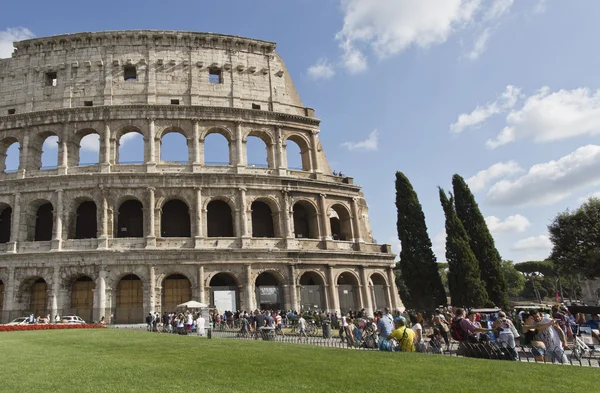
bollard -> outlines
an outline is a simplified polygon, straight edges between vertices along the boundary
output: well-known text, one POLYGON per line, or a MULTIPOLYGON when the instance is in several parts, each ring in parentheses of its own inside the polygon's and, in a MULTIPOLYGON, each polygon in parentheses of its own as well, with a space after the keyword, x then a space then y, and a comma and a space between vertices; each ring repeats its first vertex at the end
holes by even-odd
POLYGON ((207 330, 207 337, 208 339, 212 339, 212 328, 209 327, 207 330))

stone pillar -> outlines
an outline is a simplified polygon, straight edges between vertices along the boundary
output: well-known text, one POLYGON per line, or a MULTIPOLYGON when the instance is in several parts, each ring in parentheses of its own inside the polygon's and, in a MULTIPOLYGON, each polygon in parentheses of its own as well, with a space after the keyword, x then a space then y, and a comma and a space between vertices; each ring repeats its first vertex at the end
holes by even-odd
POLYGON ((328 278, 329 284, 330 294, 329 298, 330 304, 327 305, 329 312, 340 312, 339 300, 337 290, 337 282, 335 282, 334 273, 334 267, 330 265, 327 266, 328 274, 328 278))
POLYGON ((199 297, 199 302, 204 303, 206 303, 205 290, 205 288, 204 265, 200 265, 199 267, 198 265, 198 277, 199 297))
POLYGON ((21 213, 20 198, 21 194, 17 192, 14 194, 13 205, 13 210, 11 220, 11 232, 10 241, 7 245, 7 252, 12 253, 17 252, 18 242, 20 241, 19 237, 20 233, 20 219, 21 213))
POLYGON ((203 226, 203 222, 202 217, 203 219, 202 202, 202 188, 200 187, 195 188, 196 192, 195 220, 195 248, 201 248, 204 236, 203 226))
POLYGON ((290 297, 291 309, 294 310, 299 310, 300 308, 297 289, 296 280, 296 265, 291 264, 290 267, 290 297))
POLYGON ((147 209, 148 215, 148 233, 146 237, 146 248, 152 248, 156 247, 155 224, 155 187, 148 187, 148 205, 147 209))
POLYGON ((201 157, 200 152, 200 119, 194 119, 193 122, 193 145, 192 143, 193 149, 193 172, 200 172, 202 165, 201 157))
POLYGON ((155 172, 156 168, 155 147, 155 118, 149 118, 148 129, 148 153, 146 162, 147 172, 155 172))
POLYGON ((284 238, 291 239, 295 236, 292 232, 291 226, 293 218, 291 216, 288 191, 284 189, 282 192, 283 199, 282 208, 283 236, 284 238))
POLYGON ((235 138, 236 148, 235 165, 238 169, 238 172, 241 168, 239 167, 245 166, 244 163, 243 151, 242 130, 242 123, 240 122, 236 122, 236 140, 235 138))
POLYGON ((281 127, 275 126, 275 163, 277 171, 280 176, 287 174, 287 169, 284 160, 283 151, 282 134, 281 127))
POLYGON ((23 142, 20 148, 19 166, 18 171, 18 177, 23 179, 28 169, 28 153, 29 141, 28 128, 25 128, 24 131, 25 134, 23 138, 23 142))
POLYGON ((68 148, 67 141, 68 129, 69 123, 64 121, 62 132, 59 143, 59 149, 58 174, 61 175, 66 175, 68 168, 68 148))
POLYGON ((101 162, 100 161, 101 172, 110 172, 110 156, 112 145, 111 147, 111 143, 110 132, 111 134, 109 122, 105 120, 104 125, 104 133, 102 137, 102 141, 103 149, 101 149, 102 153, 101 162))
POLYGON ((312 166, 313 173, 321 173, 321 171, 318 158, 318 142, 317 135, 319 132, 319 130, 312 130, 311 133, 311 152, 313 167, 312 166))
POLYGON ((250 264, 245 264, 245 279, 246 277, 245 286, 245 307, 248 311, 248 312, 252 311, 257 308, 254 303, 253 298, 254 284, 252 280, 252 268, 250 264))
POLYGON ((360 219, 358 205, 358 197, 353 197, 351 203, 351 208, 353 228, 353 241, 357 243, 361 243, 365 241, 361 237, 360 223, 360 219))
POLYGON ((100 235, 98 243, 98 248, 104 249, 108 248, 108 229, 109 215, 108 202, 105 194, 105 188, 101 186, 102 192, 102 196, 101 219, 101 224, 100 235))
POLYGON ((239 234, 242 238, 246 238, 250 237, 248 229, 247 211, 246 194, 246 188, 239 188, 239 196, 240 200, 239 207, 239 222, 240 234, 239 234))
POLYGON ((320 236, 321 240, 331 240, 330 228, 329 221, 328 213, 326 205, 326 194, 319 194, 319 205, 320 213, 319 211, 320 223, 320 236))
POLYGON ((56 206, 54 214, 54 235, 52 241, 52 250, 61 250, 62 246, 62 233, 63 211, 63 192, 62 188, 57 190, 56 206))
POLYGON ((96 300, 94 310, 94 320, 99 321, 103 316, 108 319, 105 314, 106 306, 106 274, 107 274, 105 270, 101 270, 98 277, 96 281, 96 300))
POLYGON ((363 306, 367 315, 373 315, 373 306, 369 283, 365 268, 362 265, 360 268, 361 278, 362 284, 363 306))
POLYGON ((389 295, 391 298, 391 302, 390 306, 395 310, 399 310, 403 305, 399 297, 399 295, 395 281, 395 276, 393 268, 391 266, 387 268, 388 282, 389 285, 388 290, 389 295))
POLYGON ((15 306, 15 301, 14 297, 15 289, 15 268, 11 266, 7 270, 7 281, 5 284, 5 288, 3 304, 3 308, 0 315, 0 323, 6 323, 10 322, 11 318, 11 311, 13 311, 15 306))
POLYGON ((148 312, 150 312, 154 313, 155 309, 156 301, 156 295, 155 280, 156 282, 155 267, 153 266, 149 266, 149 280, 148 293, 149 307, 148 312))
POLYGON ((60 276, 60 272, 59 267, 55 267, 53 272, 52 281, 52 290, 50 298, 51 302, 50 306, 50 310, 51 318, 58 314, 59 314, 58 309, 59 285, 60 276))

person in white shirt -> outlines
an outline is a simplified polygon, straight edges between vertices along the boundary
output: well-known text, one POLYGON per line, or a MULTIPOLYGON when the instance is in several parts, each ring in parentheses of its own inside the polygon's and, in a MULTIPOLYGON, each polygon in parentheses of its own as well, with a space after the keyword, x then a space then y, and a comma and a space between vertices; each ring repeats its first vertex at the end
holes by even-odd
POLYGON ((197 318, 196 321, 197 328, 196 326, 197 331, 197 335, 202 336, 204 336, 205 332, 205 318, 201 315, 203 314, 199 313, 197 318))
POLYGON ((422 326, 418 321, 417 315, 410 314, 409 317, 412 325, 410 330, 413 330, 415 334, 414 338, 415 352, 425 352, 424 349, 425 348, 423 336, 423 330, 422 326))
POLYGON ((300 330, 299 332, 299 336, 298 340, 299 342, 302 338, 303 337, 307 339, 308 339, 308 337, 306 331, 307 323, 305 319, 304 319, 302 315, 300 315, 300 317, 298 321, 298 325, 300 330))

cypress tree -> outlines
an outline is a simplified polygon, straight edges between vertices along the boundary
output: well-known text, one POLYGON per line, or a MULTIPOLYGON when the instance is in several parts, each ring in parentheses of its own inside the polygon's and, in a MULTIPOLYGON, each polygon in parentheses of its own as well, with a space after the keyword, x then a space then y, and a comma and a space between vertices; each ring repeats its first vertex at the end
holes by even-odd
POLYGON ((469 244, 478 262, 482 280, 484 281, 490 299, 495 305, 504 309, 508 308, 507 286, 502 267, 502 260, 482 214, 469 187, 461 176, 455 174, 452 181, 455 200, 455 204, 456 212, 464 227, 469 238, 469 244))
POLYGON ((439 195, 446 219, 445 230, 446 228, 446 257, 449 267, 448 278, 449 288, 453 306, 474 307, 484 306, 489 302, 484 283, 480 277, 479 267, 476 259, 470 247, 468 236, 461 222, 456 213, 454 206, 454 199, 451 193, 449 200, 443 189, 439 187, 439 195))
POLYGON ((421 311, 432 312, 437 306, 447 304, 446 295, 439 272, 435 255, 432 250, 432 244, 427 231, 424 214, 416 193, 407 177, 402 172, 396 172, 396 191, 397 223, 398 236, 402 246, 399 263, 400 275, 408 293, 408 297, 403 300, 408 308, 421 311))

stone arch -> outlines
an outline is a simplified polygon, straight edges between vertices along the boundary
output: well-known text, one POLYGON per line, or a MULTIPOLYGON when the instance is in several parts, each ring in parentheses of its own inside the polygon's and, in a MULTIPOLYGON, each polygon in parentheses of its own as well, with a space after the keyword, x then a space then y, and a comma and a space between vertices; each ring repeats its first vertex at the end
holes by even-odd
POLYGON ((273 145, 273 139, 269 131, 266 130, 254 129, 245 134, 242 140, 243 141, 244 155, 246 158, 246 165, 250 167, 260 167, 275 168, 273 145), (264 153, 260 153, 260 149, 264 149, 264 153), (263 143, 257 143, 257 140, 261 141, 263 143))
POLYGON ((252 230, 251 237, 264 237, 268 238, 281 237, 281 235, 276 236, 275 229, 275 221, 278 216, 278 212, 274 212, 269 204, 258 198, 252 202, 250 206, 251 212, 252 230))
POLYGON ((349 208, 341 203, 333 203, 328 209, 328 219, 333 240, 350 241, 354 238, 353 234, 352 221, 349 208))
POLYGON ((166 201, 161 208, 161 216, 160 220, 161 224, 160 237, 191 237, 191 222, 189 205, 181 199, 174 198, 166 201))
MULTIPOLYGON (((4 310, 4 292, 5 294, 4 285, 4 280, 0 279, 0 312, 4 310)), ((7 322, 9 321, 4 321, 7 322)))
POLYGON ((311 154, 311 146, 310 141, 304 135, 297 133, 291 133, 286 136, 284 140, 284 144, 286 155, 286 160, 288 169, 297 170, 308 171, 312 171, 311 154), (296 144, 300 151, 300 157, 301 167, 289 166, 290 158, 287 146, 289 142, 290 141, 296 144))
POLYGON ((125 198, 120 198, 122 201, 116 210, 117 219, 115 219, 116 225, 115 232, 119 238, 131 237, 135 237, 139 238, 144 236, 144 210, 143 203, 138 199, 134 197, 123 197, 125 198))
POLYGON ((143 303, 144 289, 146 284, 139 275, 132 273, 121 274, 116 282, 115 295, 114 319, 115 323, 140 323, 144 321, 143 303))
POLYGON ((206 206, 206 213, 207 237, 235 237, 235 227, 234 223, 235 215, 235 208, 232 209, 231 204, 221 198, 217 197, 209 200, 206 206))
MULTIPOLYGON (((146 156, 145 152, 146 148, 146 143, 145 142, 148 138, 146 134, 143 130, 135 126, 129 125, 119 129, 115 134, 115 138, 114 147, 115 157, 114 162, 117 164, 129 163, 130 164, 143 164, 146 160, 146 156), (121 159, 122 153, 121 148, 124 143, 123 137, 128 138, 126 135, 131 135, 132 133, 141 135, 142 139, 142 148, 141 146, 142 155, 141 160, 134 160, 130 162, 123 162, 121 159)), ((136 149, 140 149, 138 145, 136 149)))
POLYGON ((162 310, 166 312, 173 311, 175 310, 177 305, 188 301, 192 299, 192 282, 185 274, 179 273, 171 273, 165 275, 160 286, 162 288, 161 295, 161 302, 162 310))
POLYGON ((19 167, 20 159, 19 154, 21 143, 17 138, 10 136, 3 138, 0 142, 0 172, 7 172, 9 156, 9 149, 11 152, 11 154, 16 154, 17 167, 9 171, 16 171, 19 167), (13 153, 15 149, 12 147, 16 144, 16 148, 17 150, 13 153))
MULTIPOLYGON (((67 151, 68 155, 68 166, 71 167, 91 165, 99 164, 100 152, 100 134, 95 128, 84 128, 79 130, 72 135, 68 141, 68 147, 67 151), (86 161, 82 161, 82 150, 90 149, 95 146, 91 145, 81 145, 85 137, 87 141, 92 135, 96 135, 98 139, 98 148, 93 160, 86 161)), ((91 158, 91 155, 87 154, 85 155, 91 158)))
POLYGON ((19 285, 19 289, 16 297, 18 301, 23 307, 23 314, 34 314, 34 317, 41 316, 45 316, 49 313, 48 300, 49 300, 48 293, 49 286, 47 278, 40 275, 33 275, 22 280, 19 285))
POLYGON ((28 150, 28 157, 29 163, 28 167, 36 170, 45 169, 43 168, 51 169, 55 167, 55 165, 46 163, 46 167, 42 167, 42 158, 54 161, 52 157, 56 157, 54 162, 58 163, 58 144, 56 146, 52 145, 48 145, 46 150, 48 157, 44 154, 44 146, 48 138, 55 137, 58 142, 59 134, 53 131, 42 131, 37 133, 31 138, 30 138, 28 150), (55 150, 54 152, 50 153, 51 150, 55 150))
POLYGON ((159 143, 156 144, 158 151, 156 155, 161 162, 176 163, 185 164, 189 163, 190 153, 190 148, 189 143, 190 139, 186 132, 181 127, 171 126, 163 129, 157 137, 159 143), (168 157, 163 148, 163 144, 173 147, 177 150, 176 156, 171 157, 169 152, 168 157), (185 153, 185 157, 177 156, 184 151, 185 153), (173 138, 176 134, 177 138, 173 138), (167 140, 163 139, 167 136, 167 140))
POLYGON ((12 221, 12 210, 11 206, 5 203, 0 202, 0 243, 6 243, 10 242, 11 237, 12 221))
POLYGON ((274 269, 266 269, 259 273, 254 280, 256 301, 257 308, 263 310, 280 310, 284 309, 285 300, 284 299, 283 287, 285 283, 285 277, 278 271, 274 269))
POLYGON ((326 309, 325 278, 322 273, 316 270, 308 270, 303 272, 298 278, 298 286, 300 289, 300 303, 301 309, 306 310, 318 311, 326 309))
POLYGON ((27 241, 48 241, 52 239, 54 227, 54 223, 53 206, 51 202, 45 199, 36 199, 28 204, 26 213, 27 217, 26 223, 27 227, 27 241))
POLYGON ((201 135, 200 140, 202 150, 206 153, 206 140, 209 136, 214 134, 218 134, 224 137, 227 143, 227 162, 225 162, 225 158, 220 156, 216 160, 213 158, 208 160, 204 159, 204 165, 232 165, 234 162, 234 148, 235 144, 233 142, 234 140, 232 132, 226 127, 212 127, 207 130, 201 135))
POLYGON ((369 280, 370 294, 374 310, 382 309, 389 306, 387 299, 387 288, 388 284, 387 280, 384 275, 379 272, 375 272, 370 275, 369 280))
POLYGON ((71 278, 71 279, 67 286, 67 293, 70 300, 70 304, 69 308, 66 312, 73 315, 78 315, 87 322, 93 321, 94 297, 95 282, 91 276, 84 274, 79 274, 76 276, 71 278))
POLYGON ((97 238, 98 228, 97 221, 98 213, 98 206, 92 198, 84 197, 80 197, 75 200, 75 205, 70 215, 72 224, 69 227, 69 238, 76 239, 84 239, 97 238))
POLYGON ((240 281, 236 274, 232 272, 216 272, 208 277, 205 284, 210 290, 210 305, 222 310, 223 311, 234 311, 240 309, 240 281))
POLYGON ((357 311, 360 306, 359 302, 360 296, 360 279, 356 273, 350 270, 342 270, 336 277, 336 283, 338 290, 338 295, 341 314, 346 314, 351 310, 357 311))
POLYGON ((292 206, 293 218, 294 236, 297 238, 305 238, 318 239, 319 237, 318 209, 314 203, 307 199, 297 199, 292 206))

